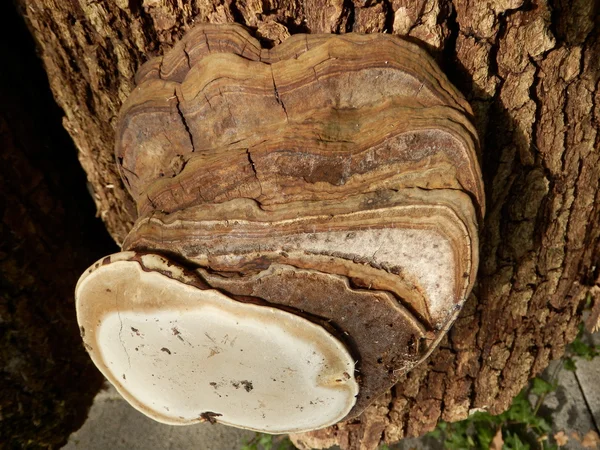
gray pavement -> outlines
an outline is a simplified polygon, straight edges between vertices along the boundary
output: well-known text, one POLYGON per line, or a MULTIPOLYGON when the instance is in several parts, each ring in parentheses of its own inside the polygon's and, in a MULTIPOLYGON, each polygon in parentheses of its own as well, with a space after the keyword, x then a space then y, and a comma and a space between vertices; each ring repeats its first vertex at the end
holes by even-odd
POLYGON ((142 414, 129 405, 107 381, 107 389, 101 391, 96 397, 87 419, 82 428, 71 435, 68 444, 62 449, 69 450, 186 450, 239 450, 246 441, 254 437, 254 433, 217 424, 204 423, 191 426, 171 426, 158 423, 142 414))
MULTIPOLYGON (((594 448, 600 448, 600 442, 593 446, 593 440, 583 441, 587 433, 594 432, 600 434, 600 356, 588 361, 581 359, 576 359, 576 372, 568 371, 560 368, 561 361, 554 361, 545 372, 547 378, 557 369, 558 388, 547 396, 543 406, 540 410, 541 414, 552 416, 553 427, 556 432, 563 431, 570 441, 563 448, 576 450, 594 448)), ((583 338, 590 343, 600 345, 600 332, 583 338)))

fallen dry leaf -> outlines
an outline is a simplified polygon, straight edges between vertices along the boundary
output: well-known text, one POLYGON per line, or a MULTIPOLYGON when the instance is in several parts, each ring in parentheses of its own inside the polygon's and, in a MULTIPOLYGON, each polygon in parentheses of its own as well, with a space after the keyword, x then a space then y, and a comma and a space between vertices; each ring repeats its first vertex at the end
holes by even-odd
POLYGON ((586 328, 589 332, 593 333, 597 332, 600 328, 600 288, 597 284, 596 286, 592 287, 589 292, 592 298, 593 304, 590 314, 585 323, 586 328))
POLYGON ((567 435, 563 432, 565 431, 560 431, 555 434, 554 435, 554 440, 555 438, 557 444, 559 447, 562 446, 566 445, 569 439, 567 435))
POLYGON ((496 433, 490 445, 489 450, 502 450, 503 446, 503 441, 502 432, 501 428, 499 428, 496 433))
POLYGON ((582 442, 582 446, 585 448, 598 448, 598 444, 600 443, 600 436, 594 431, 588 431, 584 436, 582 442))

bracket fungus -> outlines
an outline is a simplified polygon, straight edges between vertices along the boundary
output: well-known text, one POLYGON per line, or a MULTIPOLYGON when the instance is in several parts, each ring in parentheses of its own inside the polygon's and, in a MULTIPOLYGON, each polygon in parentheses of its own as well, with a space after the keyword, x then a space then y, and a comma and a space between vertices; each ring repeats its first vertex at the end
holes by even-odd
POLYGON ((189 424, 207 420, 274 434, 317 429, 356 416, 397 381, 398 377, 425 359, 448 330, 472 288, 478 265, 478 226, 484 214, 484 195, 470 107, 425 51, 414 44, 389 35, 296 35, 272 49, 265 49, 239 25, 201 25, 191 31, 164 56, 149 61, 138 71, 136 88, 124 104, 117 129, 116 156, 123 181, 137 205, 138 219, 119 252, 96 263, 82 276, 76 289, 77 313, 85 345, 98 368, 133 406, 161 423, 189 424))

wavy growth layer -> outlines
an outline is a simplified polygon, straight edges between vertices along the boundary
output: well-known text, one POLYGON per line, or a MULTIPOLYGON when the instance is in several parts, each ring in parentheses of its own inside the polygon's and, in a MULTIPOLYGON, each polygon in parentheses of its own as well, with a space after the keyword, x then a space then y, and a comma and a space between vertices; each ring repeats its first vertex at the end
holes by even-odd
POLYGON ((423 49, 389 35, 297 35, 271 50, 264 49, 240 26, 201 25, 190 32, 168 54, 148 62, 137 74, 138 87, 123 106, 118 128, 116 154, 121 174, 138 207, 139 219, 123 245, 128 252, 105 258, 83 276, 77 291, 78 320, 86 330, 84 339, 95 363, 133 405, 156 420, 179 424, 208 420, 269 432, 287 432, 320 428, 356 415, 395 383, 398 377, 427 357, 451 325, 473 285, 478 264, 478 224, 485 210, 476 134, 469 120, 470 107, 423 49), (182 336, 166 332, 157 324, 177 320, 186 331, 190 346, 170 351, 182 336), (252 378, 253 393, 238 391, 240 370, 252 378), (160 391, 181 402, 155 403, 160 391), (238 339, 247 347, 234 350, 222 343, 238 339), (271 380, 285 379, 285 387, 271 380))

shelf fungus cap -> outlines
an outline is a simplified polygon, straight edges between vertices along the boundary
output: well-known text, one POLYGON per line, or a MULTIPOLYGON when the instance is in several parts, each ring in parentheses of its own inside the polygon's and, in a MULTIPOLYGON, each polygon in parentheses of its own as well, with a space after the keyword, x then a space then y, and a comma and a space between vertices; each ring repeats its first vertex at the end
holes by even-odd
POLYGON ((136 87, 122 107, 116 129, 115 159, 122 178, 137 207, 138 219, 123 243, 123 252, 96 263, 82 277, 76 291, 78 318, 86 346, 95 363, 131 404, 156 420, 177 425, 207 420, 270 433, 302 432, 355 418, 399 381, 400 377, 428 357, 452 325, 474 286, 479 260, 479 226, 485 213, 485 197, 479 161, 479 144, 470 106, 430 56, 416 44, 386 34, 296 35, 267 50, 240 25, 203 25, 193 27, 169 52, 146 63, 137 74, 136 87))
POLYGON ((207 287, 179 267, 156 255, 140 255, 133 252, 123 252, 103 259, 91 267, 81 278, 76 289, 77 315, 85 345, 94 362, 117 389, 134 407, 154 419, 167 424, 182 425, 204 421, 217 422, 253 430, 272 433, 300 432, 324 427, 342 420, 353 407, 358 391, 353 358, 343 343, 323 327, 301 316, 272 307, 234 299, 207 287))

